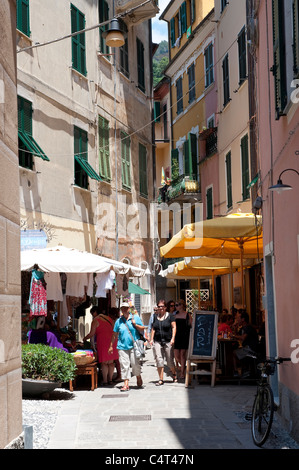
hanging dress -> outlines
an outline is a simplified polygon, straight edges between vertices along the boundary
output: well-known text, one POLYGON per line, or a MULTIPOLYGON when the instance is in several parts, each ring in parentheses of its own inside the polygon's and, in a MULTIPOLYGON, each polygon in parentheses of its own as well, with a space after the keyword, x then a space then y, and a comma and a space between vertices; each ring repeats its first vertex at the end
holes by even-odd
POLYGON ((30 290, 29 305, 30 303, 30 318, 38 316, 47 316, 47 300, 46 283, 44 279, 44 272, 40 271, 34 269, 32 272, 30 290))

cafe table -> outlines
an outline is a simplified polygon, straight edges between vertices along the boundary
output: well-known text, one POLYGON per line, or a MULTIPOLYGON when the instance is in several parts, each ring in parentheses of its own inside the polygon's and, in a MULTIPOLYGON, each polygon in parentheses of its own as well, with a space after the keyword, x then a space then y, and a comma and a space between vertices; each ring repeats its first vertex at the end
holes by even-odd
POLYGON ((221 370, 221 378, 229 378, 233 377, 234 373, 234 369, 233 352, 238 346, 238 340, 231 338, 225 338, 219 337, 217 344, 218 344, 217 351, 217 361, 221 370))

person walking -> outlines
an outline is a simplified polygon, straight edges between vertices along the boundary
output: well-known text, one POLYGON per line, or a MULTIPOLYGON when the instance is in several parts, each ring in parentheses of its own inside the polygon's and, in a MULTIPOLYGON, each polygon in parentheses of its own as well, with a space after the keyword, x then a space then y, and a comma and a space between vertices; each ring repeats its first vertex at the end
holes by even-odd
POLYGON ((121 368, 121 375, 125 385, 120 389, 122 392, 129 391, 129 381, 131 376, 130 367, 132 367, 132 375, 135 375, 137 379, 137 386, 141 388, 143 384, 141 374, 141 368, 140 359, 136 357, 134 350, 134 345, 133 340, 135 341, 139 339, 145 328, 139 316, 132 316, 129 311, 130 305, 124 301, 121 306, 121 311, 122 315, 116 320, 110 345, 108 352, 111 354, 113 353, 113 345, 117 338, 117 348, 119 355, 119 360, 121 368))
POLYGON ((101 366, 102 377, 103 381, 102 384, 103 386, 112 384, 115 365, 114 361, 118 359, 118 353, 116 348, 113 349, 112 352, 108 352, 113 332, 114 320, 111 316, 102 313, 97 315, 98 311, 97 309, 93 309, 94 318, 92 322, 91 327, 90 333, 83 338, 83 342, 95 336, 96 338, 96 343, 97 359, 101 366))
POLYGON ((176 333, 174 347, 174 353, 175 359, 180 371, 180 379, 185 379, 185 374, 187 355, 189 345, 190 329, 192 325, 192 319, 190 314, 186 310, 186 306, 185 301, 181 299, 174 305, 177 310, 175 317, 176 327, 176 333))
POLYGON ((174 316, 167 312, 166 307, 166 301, 161 299, 158 303, 158 314, 154 316, 154 319, 151 332, 151 339, 150 343, 153 347, 153 352, 156 363, 159 379, 159 380, 155 385, 160 386, 164 384, 164 355, 166 358, 167 364, 173 375, 173 382, 177 382, 176 370, 174 363, 174 353, 173 349, 176 332, 176 324, 174 316))

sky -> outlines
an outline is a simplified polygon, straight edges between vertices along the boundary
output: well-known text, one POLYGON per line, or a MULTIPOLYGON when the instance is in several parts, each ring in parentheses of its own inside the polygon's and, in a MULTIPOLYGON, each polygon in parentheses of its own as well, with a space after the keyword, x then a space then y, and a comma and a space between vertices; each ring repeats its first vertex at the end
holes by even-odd
POLYGON ((163 20, 159 20, 159 16, 162 14, 169 2, 169 0, 158 0, 159 10, 160 10, 158 14, 155 18, 152 18, 152 39, 154 43, 159 43, 164 40, 168 40, 167 26, 167 22, 163 20))

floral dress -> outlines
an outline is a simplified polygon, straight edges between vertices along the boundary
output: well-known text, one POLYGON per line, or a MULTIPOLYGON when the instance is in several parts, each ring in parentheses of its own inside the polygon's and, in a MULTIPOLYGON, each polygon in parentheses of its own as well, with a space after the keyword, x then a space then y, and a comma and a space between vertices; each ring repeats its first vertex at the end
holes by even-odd
POLYGON ((30 307, 30 318, 38 316, 47 316, 47 300, 46 283, 44 279, 44 274, 42 271, 34 270, 32 272, 29 301, 30 307))

